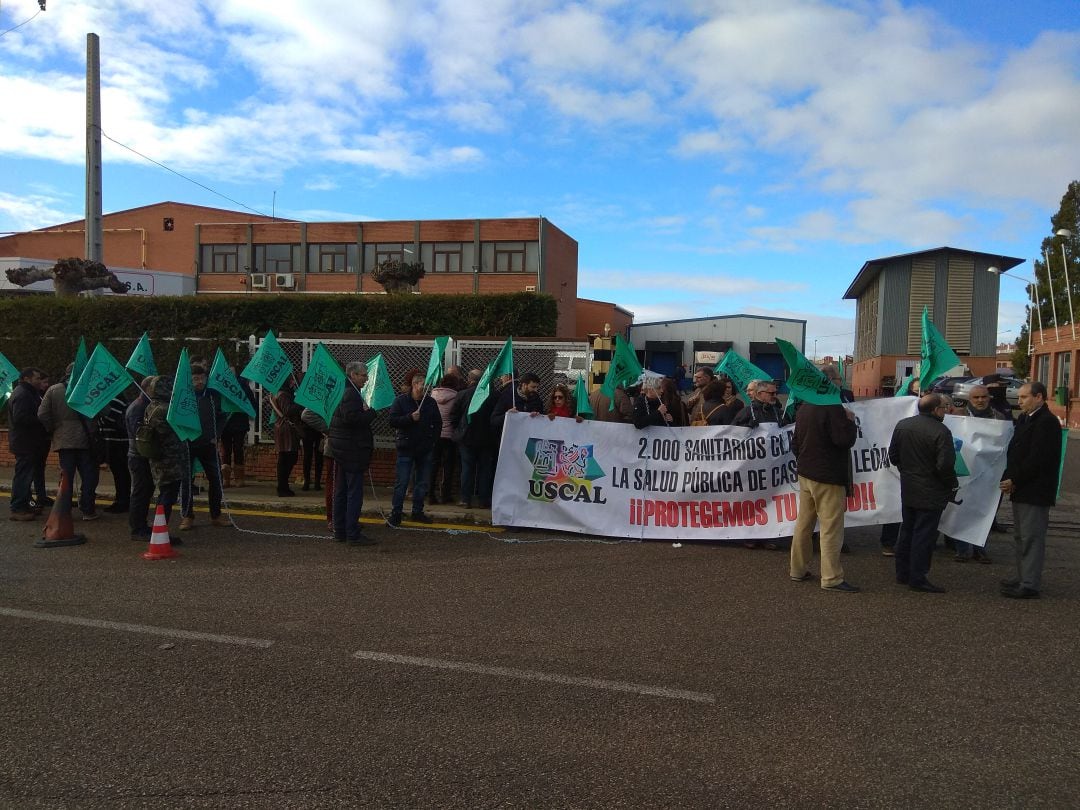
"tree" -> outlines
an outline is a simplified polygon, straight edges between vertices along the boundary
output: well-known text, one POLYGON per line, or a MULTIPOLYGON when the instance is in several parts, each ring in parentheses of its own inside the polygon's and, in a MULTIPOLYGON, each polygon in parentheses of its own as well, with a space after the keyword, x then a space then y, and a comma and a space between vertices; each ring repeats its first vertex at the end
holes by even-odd
POLYGON ((1011 366, 1014 372, 1018 377, 1027 378, 1030 371, 1030 356, 1028 352, 1029 347, 1030 335, 1028 330, 1027 323, 1021 325, 1020 332, 1016 341, 1014 350, 1011 356, 1011 366))
POLYGON ((106 288, 117 294, 125 294, 128 288, 103 264, 79 258, 59 259, 52 268, 31 267, 27 268, 13 268, 6 271, 7 278, 10 282, 19 286, 25 286, 43 280, 53 280, 55 295, 61 297, 70 297, 92 289, 106 288))
MULTIPOLYGON (((1037 299, 1044 329, 1069 324, 1071 299, 1073 314, 1080 317, 1080 241, 1080 181, 1072 181, 1062 198, 1058 212, 1051 219, 1051 234, 1043 239, 1041 246, 1041 258, 1034 261, 1035 278, 1038 282, 1037 299), (1072 235, 1058 236, 1058 231, 1066 230, 1072 235), (1054 292, 1051 301, 1051 287, 1054 292), (1066 284, 1066 266, 1068 279, 1066 284)), ((1028 293, 1030 299, 1031 293, 1029 284, 1028 293)))

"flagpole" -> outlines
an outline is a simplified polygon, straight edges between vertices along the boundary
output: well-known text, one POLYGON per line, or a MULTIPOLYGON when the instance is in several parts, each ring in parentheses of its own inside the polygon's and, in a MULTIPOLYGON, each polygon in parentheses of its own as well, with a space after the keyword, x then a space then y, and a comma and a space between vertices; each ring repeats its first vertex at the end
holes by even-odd
POLYGON ((1061 247, 1061 251, 1063 263, 1063 270, 1065 278, 1067 291, 1067 296, 1069 305, 1070 323, 1072 331, 1072 337, 1075 341, 1076 337, 1075 326, 1071 296, 1071 286, 1068 274, 1068 264, 1065 251, 1064 239, 1062 240, 1061 247))
POLYGON ((1055 339, 1059 341, 1060 337, 1056 313, 1056 304, 1054 298, 1054 294, 1048 256, 1047 251, 1043 251, 1046 270, 1048 278, 1048 283, 1050 291, 1050 299, 1052 306, 1052 313, 1054 322, 1055 334, 1055 339))

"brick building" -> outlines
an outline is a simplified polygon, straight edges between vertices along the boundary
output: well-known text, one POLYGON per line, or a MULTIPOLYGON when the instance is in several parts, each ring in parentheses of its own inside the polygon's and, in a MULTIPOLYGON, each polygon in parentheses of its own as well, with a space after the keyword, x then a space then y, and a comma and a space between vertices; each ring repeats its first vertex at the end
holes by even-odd
MULTIPOLYGON (((488 294, 526 291, 551 294, 559 304, 556 337, 572 338, 603 330, 603 318, 594 324, 579 324, 577 290, 577 242, 543 217, 531 218, 365 222, 302 222, 173 202, 163 202, 104 215, 104 262, 108 267, 169 272, 194 277, 196 294, 382 293, 384 289, 369 276, 376 264, 388 258, 423 262, 428 274, 414 288, 420 294, 488 294)), ((0 238, 0 256, 57 258, 83 255, 84 221, 80 220, 0 238)))

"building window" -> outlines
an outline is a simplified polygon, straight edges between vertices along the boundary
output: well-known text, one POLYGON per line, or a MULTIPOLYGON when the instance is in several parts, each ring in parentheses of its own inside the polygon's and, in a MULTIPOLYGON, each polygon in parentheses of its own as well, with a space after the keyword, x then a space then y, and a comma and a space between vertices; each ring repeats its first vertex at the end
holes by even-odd
POLYGON ((435 243, 433 255, 432 272, 441 273, 461 273, 463 265, 463 252, 461 243, 435 243))
POLYGON ((359 248, 354 242, 343 244, 309 244, 309 252, 308 273, 354 273, 358 271, 359 261, 359 248))
POLYGON ((1036 379, 1049 387, 1050 354, 1044 354, 1038 356, 1037 374, 1036 379))
POLYGON ((276 274, 292 273, 298 271, 300 266, 300 245, 278 244, 261 244, 254 247, 254 263, 253 272, 276 274))
POLYGON ((222 244, 218 245, 201 245, 199 273, 232 273, 247 272, 247 246, 243 244, 222 244))
POLYGON ((1071 392, 1070 380, 1071 378, 1071 352, 1062 352, 1056 354, 1056 379, 1055 388, 1059 387, 1063 387, 1071 392))
POLYGON ((525 272, 525 244, 521 242, 504 242, 495 244, 494 261, 494 271, 500 273, 506 273, 511 272, 516 273, 525 272))

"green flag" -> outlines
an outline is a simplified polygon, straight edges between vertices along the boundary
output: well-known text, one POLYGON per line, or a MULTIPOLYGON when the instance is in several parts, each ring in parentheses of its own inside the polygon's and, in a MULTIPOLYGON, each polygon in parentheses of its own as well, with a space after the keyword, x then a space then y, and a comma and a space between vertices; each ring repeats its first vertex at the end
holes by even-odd
POLYGON ((1059 464, 1059 478, 1056 498, 1060 498, 1061 492, 1061 487, 1063 476, 1067 446, 1069 438, 1069 428, 1067 427, 1062 428, 1062 437, 1061 458, 1059 464))
POLYGON ((841 404, 840 390, 812 361, 807 358, 790 342, 776 337, 775 342, 780 349, 789 370, 789 376, 786 382, 792 397, 811 404, 822 405, 841 404))
POLYGON ((264 338, 255 354, 242 371, 240 375, 261 385, 273 394, 277 393, 293 370, 292 364, 285 353, 281 348, 271 329, 264 338))
POLYGON ((94 418, 114 398, 134 382, 129 373, 111 354, 102 344, 98 343, 78 379, 67 388, 66 401, 69 407, 88 418, 94 418))
POLYGON ((745 403, 749 404, 749 399, 746 393, 746 388, 751 381, 764 379, 771 380, 772 376, 744 358, 732 349, 728 349, 721 360, 714 369, 716 373, 725 375, 733 381, 736 392, 745 403))
POLYGON ((467 418, 470 422, 472 415, 480 409, 491 393, 491 385, 494 380, 506 374, 513 375, 513 350, 511 337, 506 342, 496 357, 486 368, 478 383, 467 412, 467 418))
POLYGON ((394 401, 396 394, 381 352, 367 363, 368 379, 361 391, 361 395, 365 403, 374 410, 379 410, 389 407, 394 401))
POLYGON ((929 319, 927 308, 924 306, 922 317, 922 333, 920 383, 920 391, 926 393, 930 391, 932 381, 956 366, 961 365, 959 358, 947 343, 939 332, 929 319))
POLYGON ((614 348, 611 361, 600 390, 610 401, 609 410, 615 410, 614 390, 619 386, 635 383, 644 371, 638 360, 632 344, 624 340, 617 334, 614 339, 614 348))
POLYGON ((222 396, 222 410, 226 413, 245 413, 251 418, 255 418, 255 412, 246 391, 246 387, 238 379, 228 363, 220 347, 216 351, 214 360, 209 375, 207 383, 208 388, 219 392, 222 396))
POLYGON ((839 377, 841 384, 845 383, 846 381, 844 362, 843 358, 837 358, 836 365, 839 377))
POLYGON ((575 411, 576 415, 586 418, 595 418, 594 412, 589 401, 588 391, 583 377, 578 377, 575 392, 575 411))
POLYGON ((432 349, 428 367, 425 378, 425 388, 433 388, 438 386, 444 374, 444 358, 447 344, 449 340, 449 336, 435 337, 432 349))
POLYGON ((79 343, 77 348, 72 371, 68 384, 70 385, 79 379, 88 361, 88 352, 84 336, 80 338, 79 343))
POLYGON ((148 333, 144 332, 132 353, 125 366, 129 370, 144 377, 158 374, 152 354, 148 333))
POLYGON ((913 375, 903 377, 899 385, 894 393, 894 397, 898 397, 907 395, 910 385, 915 379, 913 375))
POLYGON ((202 433, 195 391, 192 382, 191 365, 186 346, 182 351, 178 365, 172 394, 166 419, 177 435, 183 441, 191 441, 197 439, 202 433))
POLYGON ((339 365, 320 341, 316 346, 307 370, 295 394, 295 402, 317 413, 328 425, 343 396, 347 378, 339 365))
POLYGON ((12 394, 14 385, 18 382, 20 377, 19 372, 11 362, 0 352, 0 409, 1 411, 12 394))

